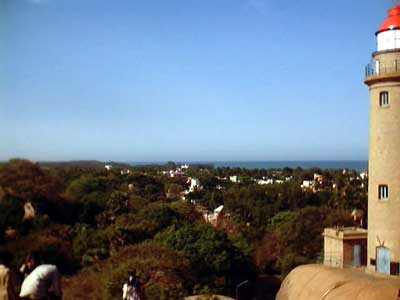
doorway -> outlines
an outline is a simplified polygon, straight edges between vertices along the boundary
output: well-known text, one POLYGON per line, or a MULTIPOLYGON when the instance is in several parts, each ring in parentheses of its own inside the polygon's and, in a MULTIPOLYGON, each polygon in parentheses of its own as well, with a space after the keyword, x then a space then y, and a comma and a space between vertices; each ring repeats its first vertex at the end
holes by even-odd
POLYGON ((353 267, 359 267, 361 264, 361 246, 359 244, 355 244, 353 248, 353 267))
POLYGON ((384 247, 379 247, 377 248, 376 257, 376 270, 378 273, 389 274, 390 274, 390 251, 388 248, 384 247))

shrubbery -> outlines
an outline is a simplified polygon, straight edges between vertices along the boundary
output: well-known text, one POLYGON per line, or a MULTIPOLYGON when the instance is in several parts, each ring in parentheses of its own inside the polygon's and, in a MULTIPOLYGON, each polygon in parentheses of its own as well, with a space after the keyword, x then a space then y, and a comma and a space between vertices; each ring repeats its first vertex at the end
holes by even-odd
POLYGON ((121 175, 118 169, 109 171, 96 169, 64 168, 42 168, 37 164, 24 160, 13 160, 0 165, 0 245, 15 253, 14 268, 21 264, 28 251, 40 251, 46 262, 56 264, 64 275, 64 298, 70 300, 112 300, 120 297, 122 285, 130 272, 137 272, 148 300, 165 299, 179 299, 186 295, 223 293, 233 295, 236 284, 263 272, 285 274, 298 264, 314 262, 322 247, 321 233, 324 227, 338 225, 353 225, 349 210, 356 208, 365 209, 367 183, 355 178, 356 174, 350 171, 345 175, 338 171, 289 169, 275 170, 250 170, 227 168, 214 169, 207 166, 200 166, 187 170, 190 175, 200 179, 203 189, 188 194, 189 199, 196 200, 197 206, 180 200, 180 192, 188 188, 186 178, 170 178, 159 175, 158 170, 165 170, 168 166, 145 166, 132 169, 131 174, 121 175), (312 177, 314 172, 321 173, 336 184, 335 190, 323 189, 316 192, 304 191, 300 188, 301 180, 312 177), (223 203, 225 218, 215 228, 204 223, 201 213, 203 209, 213 209, 223 203), (283 178, 289 175, 292 180, 281 184, 258 186, 252 178, 279 176, 283 178), (26 202, 32 203, 37 216, 29 220, 23 220, 23 207, 26 202), (226 179, 232 175, 241 175, 241 183, 235 184, 226 179), (16 234, 12 237, 3 235, 8 227, 16 234))

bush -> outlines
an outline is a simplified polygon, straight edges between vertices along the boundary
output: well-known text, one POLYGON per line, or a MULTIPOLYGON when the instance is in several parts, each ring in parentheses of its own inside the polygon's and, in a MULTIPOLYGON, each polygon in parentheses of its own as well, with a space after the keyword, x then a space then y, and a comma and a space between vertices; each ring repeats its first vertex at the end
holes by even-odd
POLYGON ((78 224, 75 228, 75 236, 73 240, 73 253, 76 259, 80 260, 81 263, 84 267, 96 261, 107 258, 109 255, 109 232, 101 229, 95 229, 83 224, 78 224))
POLYGON ((212 226, 201 223, 187 224, 178 228, 172 226, 156 236, 155 240, 175 250, 180 251, 189 259, 196 273, 197 282, 202 286, 207 286, 214 292, 219 293, 223 292, 232 293, 234 289, 235 284, 241 280, 250 278, 253 270, 252 264, 232 243, 228 238, 225 232, 215 230, 212 226))
POLYGON ((69 226, 63 225, 54 225, 46 227, 46 229, 39 232, 34 232, 16 241, 10 242, 5 247, 15 255, 14 265, 19 266, 24 260, 27 254, 31 252, 40 252, 44 262, 56 265, 62 273, 73 273, 78 269, 79 263, 72 254, 72 230, 69 226))
POLYGON ((147 300, 166 299, 179 299, 188 294, 193 283, 193 276, 189 261, 177 252, 166 248, 152 242, 148 242, 135 246, 127 247, 116 256, 112 258, 109 267, 107 282, 107 298, 118 295, 122 285, 120 284, 127 280, 127 275, 133 271, 139 276, 141 285, 143 286, 147 300))
POLYGON ((4 231, 9 227, 15 229, 20 229, 23 220, 24 212, 23 204, 21 200, 11 197, 6 197, 0 200, 0 241, 2 241, 4 231))

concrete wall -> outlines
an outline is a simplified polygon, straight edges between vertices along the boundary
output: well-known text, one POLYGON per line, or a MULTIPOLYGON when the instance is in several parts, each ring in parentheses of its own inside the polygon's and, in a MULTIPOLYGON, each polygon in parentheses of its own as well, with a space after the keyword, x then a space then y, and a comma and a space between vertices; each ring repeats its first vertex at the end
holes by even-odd
POLYGON ((360 245, 360 261, 361 265, 366 266, 367 264, 367 239, 359 239, 349 240, 347 239, 343 240, 339 238, 324 236, 324 265, 335 267, 339 267, 339 268, 352 266, 354 261, 354 249, 353 249, 356 244, 360 245))
POLYGON ((333 238, 328 236, 324 236, 324 264, 329 266, 336 267, 343 267, 343 242, 341 239, 333 238))

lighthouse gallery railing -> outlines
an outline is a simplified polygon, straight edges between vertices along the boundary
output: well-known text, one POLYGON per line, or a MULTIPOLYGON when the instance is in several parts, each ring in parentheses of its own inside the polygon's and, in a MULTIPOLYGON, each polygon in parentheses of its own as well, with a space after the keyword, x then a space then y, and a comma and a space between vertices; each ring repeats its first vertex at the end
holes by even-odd
POLYGON ((365 76, 367 77, 380 75, 387 74, 393 74, 400 73, 400 60, 396 60, 386 61, 382 62, 373 61, 366 66, 365 69, 365 76))

